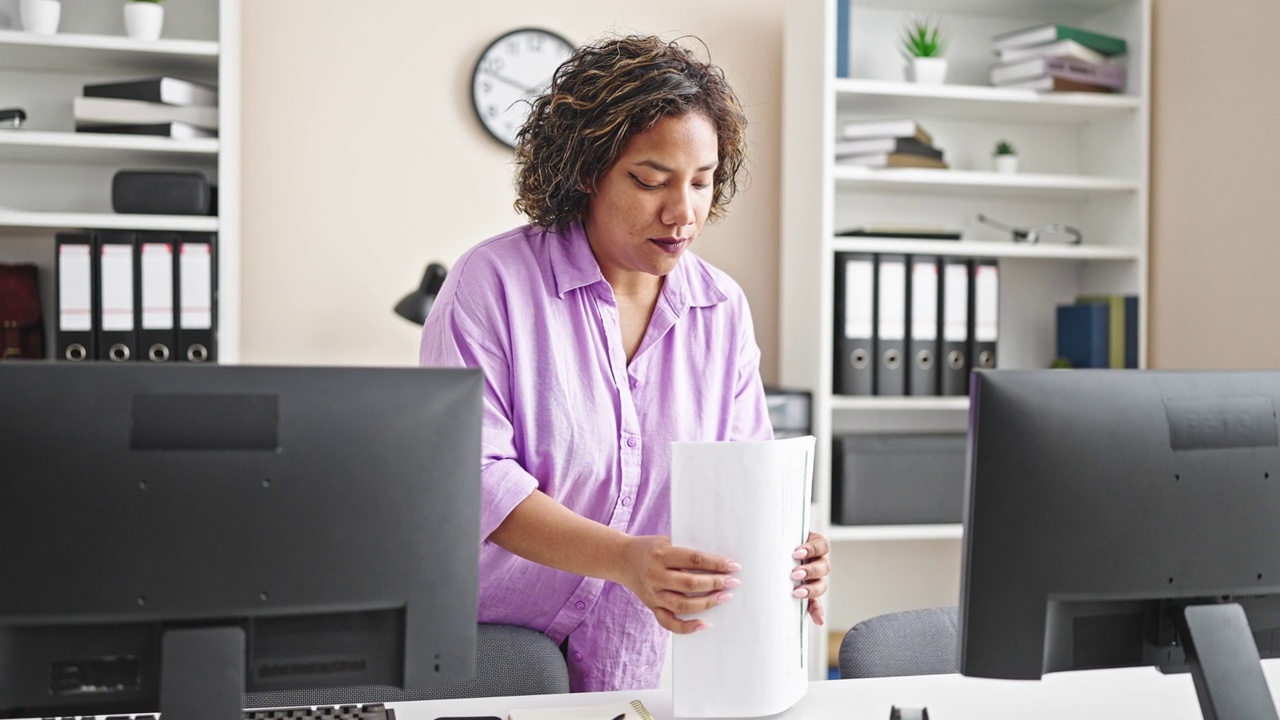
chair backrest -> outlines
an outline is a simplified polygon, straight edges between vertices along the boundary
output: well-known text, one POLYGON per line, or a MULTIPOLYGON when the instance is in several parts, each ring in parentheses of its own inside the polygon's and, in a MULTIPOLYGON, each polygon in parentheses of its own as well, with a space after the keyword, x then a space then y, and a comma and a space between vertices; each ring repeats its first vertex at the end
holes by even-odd
POLYGON ((958 616, 956 607, 941 607, 891 613, 874 617, 859 623, 846 633, 841 644, 839 656, 840 674, 842 678, 884 677, 958 673, 958 616))
POLYGON ((476 673, 472 679, 463 682, 410 691, 386 686, 340 688, 317 690, 252 693, 247 698, 248 707, 286 707, 334 705, 460 698, 569 693, 569 683, 567 666, 558 646, 543 633, 523 627, 480 623, 477 633, 476 673))

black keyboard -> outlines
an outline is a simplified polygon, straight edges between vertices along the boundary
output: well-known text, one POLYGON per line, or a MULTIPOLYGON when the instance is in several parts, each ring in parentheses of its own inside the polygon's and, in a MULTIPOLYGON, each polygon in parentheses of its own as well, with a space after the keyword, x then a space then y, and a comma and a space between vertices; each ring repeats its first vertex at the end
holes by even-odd
MULTIPOLYGON (((373 704, 328 706, 262 709, 244 710, 243 715, 244 720, 395 720, 395 712, 381 704, 373 704)), ((103 716, 101 720, 160 720, 160 716, 155 714, 146 715, 119 715, 103 716)), ((99 720, 98 716, 68 716, 66 717, 46 717, 41 720, 99 720)))

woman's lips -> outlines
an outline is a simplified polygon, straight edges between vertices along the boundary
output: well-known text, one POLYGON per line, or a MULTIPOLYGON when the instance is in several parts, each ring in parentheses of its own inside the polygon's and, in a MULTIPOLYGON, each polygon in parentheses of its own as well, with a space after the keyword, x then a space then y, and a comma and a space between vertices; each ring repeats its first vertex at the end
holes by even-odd
POLYGON ((688 238, 681 239, 673 238, 657 238, 649 240, 665 252, 672 254, 676 254, 682 251, 689 241, 688 238))

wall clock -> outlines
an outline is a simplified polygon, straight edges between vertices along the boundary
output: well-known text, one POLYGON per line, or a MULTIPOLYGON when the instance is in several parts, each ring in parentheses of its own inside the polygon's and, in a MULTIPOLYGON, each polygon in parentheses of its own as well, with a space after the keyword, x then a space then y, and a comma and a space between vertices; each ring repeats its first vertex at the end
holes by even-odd
POLYGON ((481 54, 473 71, 471 93, 473 108, 482 125, 494 138, 512 148, 516 146, 516 134, 527 118, 532 100, 546 92, 557 67, 571 56, 575 47, 555 32, 533 28, 522 28, 508 32, 494 40, 481 54))

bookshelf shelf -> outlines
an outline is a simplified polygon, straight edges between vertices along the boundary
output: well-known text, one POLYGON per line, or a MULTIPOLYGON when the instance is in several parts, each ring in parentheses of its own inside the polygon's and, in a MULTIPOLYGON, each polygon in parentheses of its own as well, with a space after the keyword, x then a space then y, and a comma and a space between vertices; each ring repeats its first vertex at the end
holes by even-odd
POLYGON ((39 71, 62 70, 82 70, 88 66, 104 73, 148 73, 191 75, 202 77, 216 76, 220 49, 217 41, 166 39, 143 41, 122 36, 61 33, 50 35, 40 35, 14 30, 0 30, 0 66, 6 69, 39 71))
POLYGON ((220 142, 215 138, 180 140, 164 137, 19 130, 15 131, 0 131, 0 161, 27 162, 56 162, 66 160, 110 164, 123 163, 151 158, 172 162, 186 158, 198 164, 207 165, 216 160, 220 142))
POLYGON ((850 252, 941 255, 957 257, 1012 258, 1064 261, 1111 261, 1126 262, 1140 260, 1142 252, 1135 248, 1086 245, 1072 245, 1044 243, 1040 244, 984 242, 978 241, 943 241, 923 239, 889 239, 837 237, 832 243, 833 250, 839 252, 850 252))
POLYGON ((871 168, 837 165, 832 172, 839 189, 886 190, 971 196, 976 195, 998 195, 1024 197, 1087 199, 1094 196, 1134 193, 1138 190, 1138 183, 1111 178, 1068 175, 1023 173, 1015 174, 951 169, 945 170, 914 168, 871 168))
POLYGON ((963 538, 963 526, 959 524, 929 524, 925 525, 838 526, 831 526, 828 530, 827 538, 833 542, 865 542, 958 540, 963 538))
POLYGON ((878 412, 909 411, 933 412, 940 411, 966 411, 969 405, 967 397, 868 397, 833 395, 830 401, 830 408, 835 412, 866 411, 878 412))
POLYGON ((863 112, 896 117, 912 117, 924 115, 941 115, 956 119, 998 122, 1028 122, 1080 124, 1139 111, 1142 103, 1141 98, 1129 95, 1089 93, 1040 93, 1031 90, 969 85, 940 85, 934 86, 885 80, 846 78, 833 81, 838 113, 863 112))
POLYGON ((71 230, 90 229, 119 229, 204 232, 217 232, 219 228, 218 218, 202 216, 168 216, 101 213, 57 212, 37 212, 0 210, 0 228, 45 228, 71 230))

